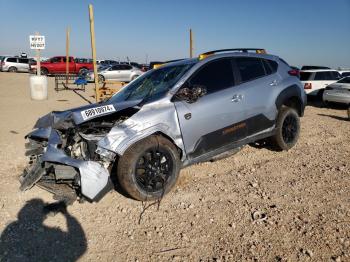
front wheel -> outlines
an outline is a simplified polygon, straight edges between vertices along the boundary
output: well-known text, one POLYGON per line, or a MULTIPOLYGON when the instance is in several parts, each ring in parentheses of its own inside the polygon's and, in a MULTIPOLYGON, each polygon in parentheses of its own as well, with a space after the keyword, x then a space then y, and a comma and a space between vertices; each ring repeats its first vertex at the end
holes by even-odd
POLYGON ((142 201, 148 201, 162 198, 162 196, 169 192, 176 182, 180 171, 180 158, 176 147, 168 140, 161 136, 151 136, 138 142, 129 148, 120 158, 118 162, 117 175, 119 182, 123 189, 133 198, 142 201))
POLYGON ((277 148, 281 150, 288 150, 292 148, 296 144, 299 137, 300 129, 300 121, 299 116, 295 109, 286 106, 282 106, 278 115, 276 126, 276 134, 272 137, 272 141, 277 148))
POLYGON ((17 72, 17 68, 15 67, 10 67, 8 70, 8 72, 17 72))

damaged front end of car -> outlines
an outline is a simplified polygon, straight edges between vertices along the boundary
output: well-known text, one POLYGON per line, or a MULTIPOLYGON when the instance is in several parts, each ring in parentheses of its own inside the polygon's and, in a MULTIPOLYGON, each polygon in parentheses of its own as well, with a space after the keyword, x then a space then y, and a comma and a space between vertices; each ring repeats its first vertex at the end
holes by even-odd
POLYGON ((86 106, 62 112, 53 112, 39 119, 35 125, 33 131, 25 137, 28 141, 25 145, 26 151, 25 155, 29 158, 29 163, 20 178, 21 185, 20 189, 24 191, 29 189, 36 185, 54 194, 54 199, 64 201, 69 204, 73 203, 77 198, 82 199, 86 198, 91 201, 97 201, 107 192, 112 188, 110 180, 110 172, 113 166, 114 161, 117 156, 114 152, 106 150, 97 149, 97 145, 98 141, 105 137, 113 127, 121 123, 137 111, 137 102, 127 102, 116 105, 103 103, 86 106))

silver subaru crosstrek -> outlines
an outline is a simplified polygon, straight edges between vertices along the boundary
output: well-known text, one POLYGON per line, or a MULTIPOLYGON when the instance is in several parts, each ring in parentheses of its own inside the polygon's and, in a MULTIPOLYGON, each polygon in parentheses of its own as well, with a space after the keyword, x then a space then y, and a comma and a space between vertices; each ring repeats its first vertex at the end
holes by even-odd
POLYGON ((150 70, 123 88, 107 101, 60 112, 55 111, 44 116, 37 121, 32 132, 27 135, 26 154, 31 160, 21 176, 21 190, 30 189, 35 184, 53 193, 56 199, 74 199, 78 196, 97 201, 109 188, 111 178, 116 177, 123 189, 132 197, 139 200, 159 199, 175 185, 180 169, 189 165, 230 155, 246 144, 264 140, 271 141, 277 150, 289 150, 296 144, 300 131, 300 122, 299 117, 303 116, 306 100, 304 89, 298 77, 299 72, 290 68, 288 64, 278 57, 266 54, 263 49, 227 49, 208 52, 194 59, 187 59, 164 65, 154 70, 150 70))

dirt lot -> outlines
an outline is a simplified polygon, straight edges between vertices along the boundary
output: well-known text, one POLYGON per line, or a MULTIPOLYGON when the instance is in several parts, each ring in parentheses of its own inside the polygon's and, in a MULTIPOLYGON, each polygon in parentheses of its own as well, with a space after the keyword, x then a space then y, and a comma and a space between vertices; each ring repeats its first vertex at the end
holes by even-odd
MULTIPOLYGON (((128 198, 115 191, 109 193, 98 203, 77 203, 55 216, 45 216, 42 211, 43 202, 53 202, 50 194, 36 187, 24 193, 19 192, 18 177, 26 163, 24 155, 24 135, 30 131, 36 119, 49 111, 65 109, 86 103, 71 91, 53 92, 53 79, 49 80, 49 101, 31 101, 29 95, 28 74, 0 73, 0 178, 0 231, 2 235, 0 245, 0 259, 10 256, 13 261, 72 261, 76 259, 83 261, 259 261, 350 261, 350 132, 345 110, 308 106, 303 119, 301 135, 298 145, 288 152, 276 152, 263 148, 246 147, 236 155, 217 162, 199 164, 182 170, 176 188, 162 200, 158 210, 155 204, 145 211, 139 224, 140 213, 143 209, 141 203, 128 198)), ((92 85, 83 95, 92 100, 92 85)))

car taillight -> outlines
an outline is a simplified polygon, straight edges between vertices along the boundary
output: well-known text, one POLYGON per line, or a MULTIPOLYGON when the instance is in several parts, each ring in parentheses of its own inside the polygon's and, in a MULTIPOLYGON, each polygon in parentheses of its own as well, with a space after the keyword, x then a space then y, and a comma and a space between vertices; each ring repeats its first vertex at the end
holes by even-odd
POLYGON ((300 75, 300 71, 296 69, 291 69, 293 70, 289 70, 288 73, 289 75, 299 77, 300 75))
POLYGON ((304 89, 312 89, 312 83, 305 83, 304 85, 304 89))

